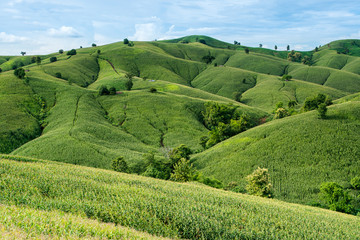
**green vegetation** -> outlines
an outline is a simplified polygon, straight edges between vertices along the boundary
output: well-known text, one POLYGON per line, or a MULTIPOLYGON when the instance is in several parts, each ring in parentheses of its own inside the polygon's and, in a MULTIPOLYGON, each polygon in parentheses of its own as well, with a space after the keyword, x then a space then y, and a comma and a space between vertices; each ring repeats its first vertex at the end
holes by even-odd
POLYGON ((117 234, 126 233, 135 238, 139 232, 129 231, 128 227, 155 235, 174 238, 233 239, 250 238, 291 239, 304 238, 325 239, 354 238, 358 236, 360 221, 357 217, 326 210, 293 204, 213 189, 199 184, 190 183, 182 184, 107 171, 39 160, 34 160, 14 157, 14 160, 0 159, 1 178, 0 199, 1 203, 8 207, 1 207, 1 212, 11 216, 16 215, 12 220, 17 228, 25 232, 31 231, 35 234, 49 234, 49 225, 54 227, 54 234, 65 236, 101 236, 106 239, 117 234), (65 224, 55 223, 50 219, 62 219, 70 225, 61 232, 65 224), (90 219, 94 219, 107 223, 114 223, 118 226, 124 226, 115 229, 113 224, 106 225, 90 219), (21 218, 26 214, 28 220, 26 224, 21 224, 21 218), (31 227, 32 222, 37 223, 43 230, 31 227), (15 209, 12 213, 9 208, 15 209), (21 208, 21 212, 16 211, 21 208))
POLYGON ((268 169, 265 169, 258 167, 254 172, 246 177, 246 179, 248 183, 246 187, 248 193, 252 195, 263 197, 267 197, 271 198, 272 188, 269 177, 268 169))

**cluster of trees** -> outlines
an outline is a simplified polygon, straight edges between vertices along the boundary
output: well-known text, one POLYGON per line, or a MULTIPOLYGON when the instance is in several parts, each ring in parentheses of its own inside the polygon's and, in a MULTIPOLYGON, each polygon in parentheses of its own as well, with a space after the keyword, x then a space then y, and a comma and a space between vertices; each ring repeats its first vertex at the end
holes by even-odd
POLYGON ((311 98, 307 98, 305 101, 303 108, 304 111, 318 110, 318 112, 319 118, 323 118, 322 119, 326 118, 327 106, 332 105, 332 101, 330 97, 326 95, 320 93, 316 96, 311 98))
POLYGON ((66 53, 68 54, 66 55, 73 56, 71 55, 76 55, 77 53, 76 49, 72 49, 66 53))
POLYGON ((295 113, 295 107, 298 103, 296 101, 292 100, 290 100, 287 105, 288 108, 285 107, 283 102, 281 102, 281 101, 277 103, 274 110, 273 111, 274 115, 274 119, 280 119, 291 115, 295 113))
POLYGON ((116 88, 114 87, 110 87, 109 90, 106 86, 102 85, 99 89, 99 94, 100 96, 105 95, 115 95, 116 93, 116 88))
POLYGON ((297 52, 296 53, 293 49, 289 54, 288 52, 288 58, 286 58, 290 61, 295 62, 301 62, 302 57, 301 53, 297 52))
POLYGON ((240 47, 241 43, 239 41, 238 43, 235 39, 234 44, 235 45, 239 45, 240 47))
POLYGON ((126 37, 123 41, 123 43, 129 46, 129 47, 133 47, 134 45, 135 44, 131 41, 129 41, 126 37))
POLYGON ((209 102, 205 104, 205 110, 202 114, 204 122, 204 124, 210 131, 208 136, 204 136, 200 138, 200 143, 203 148, 206 149, 228 138, 246 130, 250 128, 252 124, 251 125, 250 118, 245 114, 240 114, 237 110, 236 112, 237 107, 230 104, 226 105, 215 102, 209 102))
POLYGON ((202 58, 203 62, 205 62, 207 64, 213 63, 212 62, 215 58, 216 57, 210 55, 210 54, 208 55, 207 55, 202 58))
POLYGON ((321 184, 320 189, 319 197, 323 202, 325 207, 331 210, 336 211, 352 214, 360 214, 360 201, 359 197, 360 183, 360 177, 358 176, 351 179, 350 183, 350 187, 348 189, 344 189, 344 187, 334 182, 325 182, 321 184))

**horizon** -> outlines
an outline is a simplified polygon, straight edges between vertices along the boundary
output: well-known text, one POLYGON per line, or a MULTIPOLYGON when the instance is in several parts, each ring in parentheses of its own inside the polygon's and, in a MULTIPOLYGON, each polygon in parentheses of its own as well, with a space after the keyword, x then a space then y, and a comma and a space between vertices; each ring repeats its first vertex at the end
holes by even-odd
POLYGON ((316 46, 323 45, 336 40, 360 38, 360 1, 350 0, 341 3, 331 0, 292 2, 281 0, 264 1, 260 0, 244 0, 240 2, 225 0, 220 3, 214 0, 200 1, 183 1, 177 0, 169 2, 159 0, 148 2, 143 0, 132 2, 109 0, 105 5, 95 1, 71 0, 7 0, 0 12, 3 17, 10 20, 0 28, 0 55, 19 55, 22 50, 28 55, 47 54, 63 49, 89 47, 92 43, 103 45, 121 41, 125 38, 134 41, 147 41, 173 39, 191 35, 205 35, 228 43, 239 42, 244 46, 257 47, 262 44, 263 48, 273 49, 276 44, 279 50, 285 50, 287 45, 298 51, 306 51, 313 50, 316 46))

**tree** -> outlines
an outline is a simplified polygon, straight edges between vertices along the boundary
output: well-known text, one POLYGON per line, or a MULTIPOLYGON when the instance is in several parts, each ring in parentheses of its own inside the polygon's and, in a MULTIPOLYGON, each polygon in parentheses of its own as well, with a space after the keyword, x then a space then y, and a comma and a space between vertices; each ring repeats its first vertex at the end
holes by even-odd
POLYGON ((318 52, 319 48, 317 47, 315 47, 315 52, 318 52))
POLYGON ((100 54, 101 52, 101 50, 99 48, 97 51, 97 54, 100 54))
POLYGON ((344 191, 343 187, 338 184, 334 182, 325 182, 321 184, 320 189, 320 194, 319 192, 320 197, 324 200, 330 210, 342 212, 347 213, 352 213, 354 210, 353 206, 350 203, 352 199, 351 198, 348 193, 344 191))
POLYGON ((249 49, 247 48, 245 48, 245 53, 248 54, 249 54, 249 49))
POLYGON ((62 49, 60 49, 59 52, 61 54, 63 54, 64 50, 62 49))
POLYGON ((183 159, 189 160, 190 158, 191 153, 192 155, 192 150, 184 144, 182 144, 172 150, 169 155, 169 157, 172 163, 173 164, 177 163, 180 159, 185 158, 183 159))
POLYGON ((157 91, 157 89, 153 87, 151 87, 149 91, 152 93, 156 93, 157 91))
POLYGON ((94 43, 92 43, 92 47, 95 47, 98 46, 94 43))
POLYGON ((25 77, 25 70, 22 68, 17 68, 16 70, 15 68, 14 74, 17 78, 22 79, 25 77))
POLYGON ((290 45, 287 45, 287 51, 291 50, 290 49, 290 45))
POLYGON ((353 178, 352 178, 350 182, 351 185, 353 189, 358 190, 360 190, 360 177, 358 176, 353 178))
POLYGON ((109 95, 116 95, 116 88, 114 87, 110 87, 109 91, 109 95))
POLYGON ((72 56, 72 55, 76 55, 77 53, 75 49, 71 49, 71 50, 67 52, 67 55, 72 56))
POLYGON ((275 112, 274 119, 279 119, 283 118, 287 116, 289 116, 289 115, 288 111, 284 108, 280 107, 282 108, 277 108, 275 112))
POLYGON ((288 107, 291 108, 292 108, 297 105, 297 102, 293 100, 292 100, 288 102, 288 107))
POLYGON ((293 49, 289 54, 288 52, 288 60, 294 62, 299 62, 301 61, 301 57, 302 57, 301 53, 297 52, 296 53, 293 49))
POLYGON ((252 195, 271 198, 272 196, 272 184, 270 183, 269 172, 268 174, 268 169, 258 167, 254 172, 246 177, 246 179, 248 183, 246 187, 247 192, 252 195))
POLYGON ((128 166, 125 160, 124 161, 124 157, 119 157, 115 159, 113 159, 112 164, 112 168, 114 171, 128 173, 129 169, 128 170, 128 166))
POLYGON ((304 57, 301 61, 303 64, 308 65, 309 65, 310 67, 311 63, 312 58, 308 56, 304 56, 304 57))
POLYGON ((133 85, 133 83, 131 79, 129 79, 125 82, 125 86, 126 90, 130 91, 132 89, 133 85))
POLYGON ((238 43, 235 39, 234 41, 234 45, 237 45, 238 43))
POLYGON ((276 51, 278 48, 276 44, 274 48, 276 51))
POLYGON ((259 44, 259 47, 262 48, 264 46, 261 44, 259 44))
POLYGON ((56 78, 62 78, 62 74, 60 72, 56 72, 55 75, 56 78))
POLYGON ((182 182, 186 182, 191 181, 194 174, 193 166, 190 162, 190 161, 184 158, 181 158, 180 161, 175 164, 173 172, 170 177, 170 180, 175 181, 182 182))
POLYGON ((321 103, 318 107, 318 117, 321 119, 325 119, 326 117, 327 107, 325 103, 321 103))
POLYGON ((199 43, 205 44, 206 46, 206 41, 203 39, 201 39, 200 38, 199 43))
POLYGON ((214 56, 208 55, 206 57, 205 55, 202 59, 206 64, 210 64, 215 58, 214 56))
POLYGON ((129 72, 125 74, 125 77, 129 80, 133 80, 131 79, 135 76, 134 75, 133 73, 129 73, 129 72))
POLYGON ((0 67, 0 72, 1 74, 2 70, 0 67))
POLYGON ((41 64, 41 59, 38 55, 36 58, 36 62, 38 66, 39 65, 41 64))
POLYGON ((24 56, 26 53, 27 52, 21 51, 21 55, 24 56))
POLYGON ((105 95, 109 95, 110 92, 109 91, 106 86, 102 85, 99 90, 99 94, 100 96, 105 95))
POLYGON ((50 60, 51 64, 53 62, 55 62, 57 61, 57 57, 51 57, 50 60))
POLYGON ((126 37, 123 41, 123 43, 127 45, 128 43, 129 45, 129 41, 126 37))

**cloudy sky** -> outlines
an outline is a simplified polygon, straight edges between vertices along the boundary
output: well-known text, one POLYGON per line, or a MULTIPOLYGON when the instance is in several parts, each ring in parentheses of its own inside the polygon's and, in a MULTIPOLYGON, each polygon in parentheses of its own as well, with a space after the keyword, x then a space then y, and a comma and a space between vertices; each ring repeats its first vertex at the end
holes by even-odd
POLYGON ((0 14, 2 21, 0 28, 0 55, 20 55, 21 50, 31 54, 42 54, 84 46, 89 46, 93 43, 100 45, 120 41, 127 37, 132 40, 141 40, 168 39, 190 35, 206 35, 231 43, 235 40, 244 45, 255 47, 261 43, 264 47, 273 48, 275 44, 282 50, 289 43, 292 49, 301 50, 311 50, 316 46, 325 44, 334 40, 348 38, 360 38, 360 0, 303 0, 299 1, 283 0, 174 0, 167 1, 157 0, 17 0, 1 0, 0 14))

